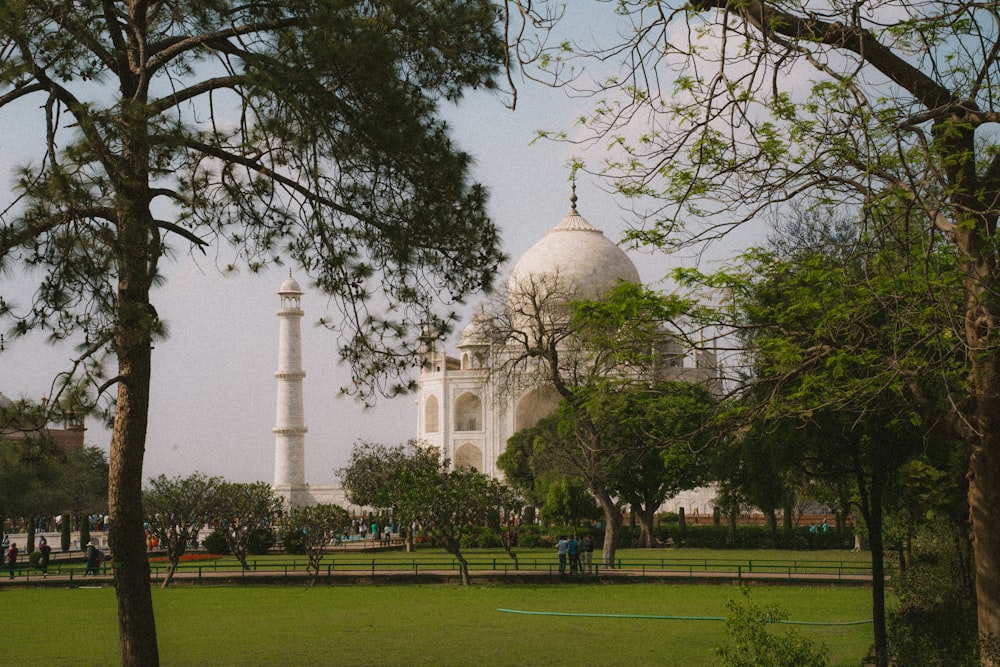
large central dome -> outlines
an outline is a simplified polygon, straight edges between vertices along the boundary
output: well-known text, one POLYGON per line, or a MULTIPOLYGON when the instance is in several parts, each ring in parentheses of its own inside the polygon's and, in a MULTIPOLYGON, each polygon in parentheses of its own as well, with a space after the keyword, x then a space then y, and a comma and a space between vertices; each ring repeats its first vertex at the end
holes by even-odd
POLYGON ((571 289, 575 298, 596 299, 602 297, 620 281, 640 283, 638 271, 625 252, 579 214, 576 209, 576 197, 574 193, 569 214, 523 255, 511 271, 507 289, 511 294, 524 293, 557 279, 561 289, 571 289))

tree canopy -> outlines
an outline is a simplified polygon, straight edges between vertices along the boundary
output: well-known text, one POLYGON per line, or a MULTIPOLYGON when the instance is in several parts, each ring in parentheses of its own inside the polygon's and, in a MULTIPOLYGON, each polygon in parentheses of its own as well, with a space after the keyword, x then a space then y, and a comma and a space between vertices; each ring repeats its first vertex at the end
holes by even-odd
POLYGON ((4 206, 0 231, 0 268, 36 282, 28 302, 0 293, 0 317, 9 328, 8 345, 34 330, 76 344, 79 350, 55 389, 60 396, 72 394, 84 408, 103 405, 113 422, 109 483, 111 538, 115 552, 122 663, 150 667, 159 663, 139 503, 154 340, 167 332, 155 305, 154 290, 165 278, 164 260, 176 253, 202 251, 226 268, 244 265, 253 271, 273 262, 297 266, 341 307, 342 318, 328 324, 340 334, 340 353, 353 367, 352 391, 366 397, 402 390, 422 331, 441 336, 454 316, 442 306, 489 285, 502 258, 496 229, 486 214, 486 191, 469 178, 469 157, 455 146, 438 111, 471 87, 492 87, 506 58, 498 9, 486 0, 351 3, 296 0, 121 2, 16 0, 0 5, 0 113, 7 123, 35 105, 25 135, 37 137, 32 156, 16 156, 15 200, 4 206))
POLYGON ((262 541, 273 545, 275 525, 284 512, 284 500, 274 492, 270 485, 264 482, 245 483, 231 482, 222 482, 216 488, 213 494, 212 522, 225 538, 231 554, 237 558, 245 571, 251 569, 246 559, 253 545, 262 541))
POLYGON ((222 478, 195 473, 186 477, 177 476, 172 478, 162 475, 150 479, 143 493, 143 507, 146 517, 145 524, 152 535, 156 536, 160 545, 166 550, 169 565, 161 587, 166 588, 171 581, 180 560, 200 530, 209 522, 216 504, 215 492, 223 482, 222 478))
POLYGON ((302 543, 308 559, 307 569, 312 575, 314 584, 318 576, 325 548, 343 535, 350 525, 350 516, 344 508, 331 504, 320 504, 294 508, 286 522, 286 529, 301 534, 302 543))
MULTIPOLYGON (((469 584, 468 565, 461 552, 463 535, 480 527, 505 522, 520 512, 520 502, 504 484, 474 470, 450 470, 450 461, 440 459, 438 450, 412 443, 391 447, 374 443, 359 443, 355 445, 349 464, 339 475, 351 501, 391 510, 394 517, 404 526, 415 522, 432 534, 459 562, 461 583, 469 584)), ((517 560, 506 543, 504 548, 517 560)))
POLYGON ((995 129, 1000 117, 999 7, 962 0, 800 4, 763 0, 693 0, 688 3, 625 1, 614 4, 618 29, 561 41, 536 60, 558 83, 589 91, 598 98, 579 141, 599 140, 612 147, 606 160, 590 168, 608 177, 622 194, 633 196, 644 217, 633 238, 670 250, 718 238, 744 223, 769 214, 787 202, 809 198, 821 206, 849 206, 861 212, 856 224, 874 237, 892 233, 900 220, 922 231, 926 250, 945 244, 954 249, 957 260, 942 272, 962 287, 962 311, 953 328, 968 366, 960 392, 952 394, 945 421, 969 449, 969 497, 976 565, 980 632, 1000 637, 1000 532, 995 530, 1000 499, 1000 265, 996 232, 1000 206, 1000 154, 995 129), (590 64, 593 74, 568 80, 590 64))

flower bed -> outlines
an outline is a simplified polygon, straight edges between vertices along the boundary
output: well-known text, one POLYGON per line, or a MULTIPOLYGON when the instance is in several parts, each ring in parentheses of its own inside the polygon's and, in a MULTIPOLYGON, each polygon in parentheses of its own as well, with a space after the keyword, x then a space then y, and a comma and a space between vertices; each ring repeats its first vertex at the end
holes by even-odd
MULTIPOLYGON (((212 560, 220 559, 222 556, 218 554, 200 553, 186 553, 181 556, 180 561, 183 562, 190 562, 212 560)), ((169 558, 165 556, 149 557, 149 562, 154 563, 169 562, 169 558)))

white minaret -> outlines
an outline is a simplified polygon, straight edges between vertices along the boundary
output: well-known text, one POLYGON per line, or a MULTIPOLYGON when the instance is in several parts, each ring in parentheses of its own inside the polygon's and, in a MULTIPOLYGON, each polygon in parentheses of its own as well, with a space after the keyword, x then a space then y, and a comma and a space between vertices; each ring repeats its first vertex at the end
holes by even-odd
POLYGON ((278 368, 275 374, 277 389, 276 425, 273 429, 275 436, 275 463, 274 488, 291 505, 296 505, 296 498, 305 485, 305 453, 304 449, 306 429, 304 419, 303 382, 305 375, 302 365, 301 334, 301 319, 304 313, 301 307, 301 297, 303 293, 296 281, 290 275, 279 288, 280 306, 277 314, 280 323, 278 368))

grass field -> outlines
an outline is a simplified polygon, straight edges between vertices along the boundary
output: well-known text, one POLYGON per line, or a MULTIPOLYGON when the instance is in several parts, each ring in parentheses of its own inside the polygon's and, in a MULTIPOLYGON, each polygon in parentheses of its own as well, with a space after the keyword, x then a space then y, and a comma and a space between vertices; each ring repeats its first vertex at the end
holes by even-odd
MULTIPOLYGON (((458 587, 449 585, 294 587, 181 587, 153 591, 161 659, 163 666, 235 665, 456 665, 518 666, 522 665, 691 666, 718 664, 712 649, 728 640, 722 620, 689 620, 685 617, 723 617, 727 600, 741 596, 733 586, 646 584, 573 584, 458 587), (583 616, 565 614, 683 617, 674 619, 583 616), (544 614, 507 613, 500 609, 548 613, 544 614)), ((0 589, 0 603, 5 611, 3 664, 18 665, 114 665, 117 661, 117 632, 114 591, 110 588, 24 589, 0 589)), ((756 586, 751 590, 756 603, 777 603, 789 613, 790 620, 811 623, 842 623, 870 619, 870 590, 866 587, 826 587, 756 586)), ((793 629, 828 646, 833 666, 857 666, 871 641, 871 625, 796 625, 793 629)), ((793 626, 774 626, 775 633, 793 626)))

